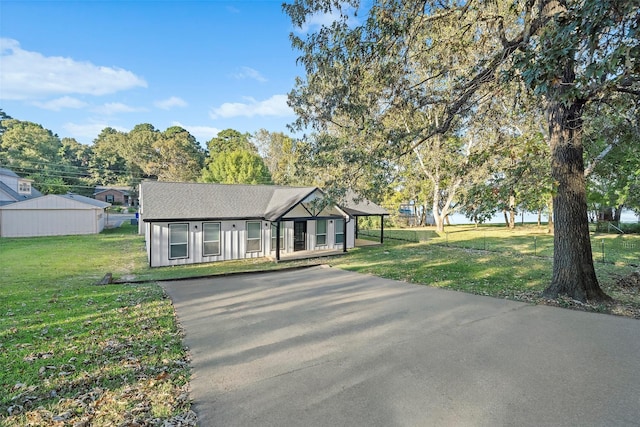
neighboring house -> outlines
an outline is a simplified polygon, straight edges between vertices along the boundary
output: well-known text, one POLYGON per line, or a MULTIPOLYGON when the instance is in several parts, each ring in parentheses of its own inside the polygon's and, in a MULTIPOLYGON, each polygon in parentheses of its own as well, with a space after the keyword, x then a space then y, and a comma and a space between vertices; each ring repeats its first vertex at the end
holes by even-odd
POLYGON ((25 237, 86 234, 96 234, 101 232, 105 225, 105 210, 110 204, 86 197, 74 194, 48 195, 0 206, 0 237, 25 237))
POLYGON ((116 205, 129 206, 138 206, 138 199, 132 195, 129 187, 118 187, 112 186, 110 187, 96 187, 93 195, 95 199, 116 205))
POLYGON ((33 180, 22 178, 12 171, 4 168, 0 168, 0 206, 2 206, 42 196, 42 194, 32 186, 33 180))
POLYGON ((248 258, 269 257, 279 260, 281 255, 309 250, 309 256, 313 256, 313 252, 325 250, 344 250, 355 246, 356 215, 387 215, 386 211, 374 204, 361 202, 354 211, 328 202, 324 193, 316 187, 292 187, 257 185, 234 185, 191 183, 143 182, 140 186, 140 211, 139 232, 145 236, 148 259, 151 267, 179 265, 248 258))

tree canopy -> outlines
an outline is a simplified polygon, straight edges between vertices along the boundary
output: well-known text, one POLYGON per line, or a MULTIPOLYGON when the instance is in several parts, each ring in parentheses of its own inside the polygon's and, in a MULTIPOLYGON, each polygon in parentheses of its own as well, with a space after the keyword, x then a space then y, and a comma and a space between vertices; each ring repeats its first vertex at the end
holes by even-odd
POLYGON ((84 145, 72 138, 60 138, 49 130, 35 123, 13 119, 2 112, 0 123, 3 131, 0 135, 0 167, 10 168, 21 176, 35 180, 34 186, 44 193, 62 193, 70 191, 91 196, 96 185, 127 185, 134 187, 143 179, 155 179, 167 181, 196 181, 200 178, 205 158, 205 151, 191 134, 183 128, 175 126, 161 132, 150 124, 139 124, 129 132, 122 132, 108 127, 103 129, 91 145, 84 145))
POLYGON ((220 153, 211 159, 206 168, 202 171, 202 182, 209 182, 227 184, 271 184, 272 182, 270 173, 263 160, 257 153, 242 149, 236 149, 220 153))
POLYGON ((507 105, 521 105, 519 93, 531 94, 544 111, 550 154, 554 216, 556 225, 553 276, 545 294, 552 297, 563 293, 579 300, 607 300, 596 279, 589 237, 582 130, 584 109, 622 93, 635 97, 640 96, 640 36, 637 4, 623 0, 593 0, 571 1, 545 0, 478 2, 455 2, 394 0, 376 1, 360 9, 360 1, 297 0, 284 6, 294 25, 301 27, 316 14, 337 11, 335 20, 304 36, 292 34, 292 45, 302 52, 299 60, 306 70, 306 78, 298 78, 288 102, 299 117, 293 126, 299 130, 308 127, 342 136, 336 150, 351 152, 351 166, 361 171, 367 169, 364 165, 398 158, 442 135, 468 138, 474 123, 487 117, 482 110, 493 111, 493 99, 508 97, 507 105))

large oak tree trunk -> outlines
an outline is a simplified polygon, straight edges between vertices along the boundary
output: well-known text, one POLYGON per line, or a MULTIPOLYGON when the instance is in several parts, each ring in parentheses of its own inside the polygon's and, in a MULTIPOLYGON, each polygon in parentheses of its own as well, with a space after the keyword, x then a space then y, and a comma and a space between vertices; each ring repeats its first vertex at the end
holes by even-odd
POLYGON ((554 233, 554 256, 552 282, 544 292, 545 296, 554 298, 560 295, 565 295, 580 301, 602 301, 610 299, 601 289, 596 278, 592 253, 587 212, 586 189, 584 174, 583 148, 580 134, 582 126, 581 120, 582 106, 579 102, 565 103, 551 100, 548 111, 550 132, 552 177, 557 188, 553 200, 553 209, 555 226, 554 233))

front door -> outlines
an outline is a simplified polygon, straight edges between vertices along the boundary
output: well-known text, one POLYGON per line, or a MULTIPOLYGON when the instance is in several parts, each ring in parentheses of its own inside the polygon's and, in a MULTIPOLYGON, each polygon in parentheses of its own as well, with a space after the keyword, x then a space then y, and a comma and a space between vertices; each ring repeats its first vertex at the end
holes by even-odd
POLYGON ((294 221, 294 251, 306 250, 306 239, 307 225, 306 221, 294 221))

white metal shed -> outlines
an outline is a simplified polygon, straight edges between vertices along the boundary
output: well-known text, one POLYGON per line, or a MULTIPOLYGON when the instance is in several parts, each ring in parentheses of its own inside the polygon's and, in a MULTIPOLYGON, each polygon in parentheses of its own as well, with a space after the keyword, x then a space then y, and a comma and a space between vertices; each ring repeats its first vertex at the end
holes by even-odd
POLYGON ((75 194, 67 194, 65 195, 49 195, 7 205, 0 207, 0 237, 25 237, 86 234, 97 234, 103 230, 105 225, 105 216, 104 209, 111 204, 75 194))

